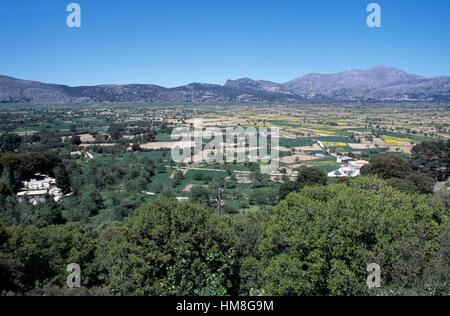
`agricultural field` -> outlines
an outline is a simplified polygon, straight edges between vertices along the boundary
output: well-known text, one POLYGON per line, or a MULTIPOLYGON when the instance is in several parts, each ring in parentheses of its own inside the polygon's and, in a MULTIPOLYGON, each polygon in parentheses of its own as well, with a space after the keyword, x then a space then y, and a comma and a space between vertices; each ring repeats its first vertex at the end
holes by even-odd
POLYGON ((417 105, 401 106, 380 104, 361 107, 338 105, 273 106, 262 109, 258 106, 237 107, 233 106, 180 106, 132 106, 120 105, 108 107, 96 106, 74 108, 56 107, 32 107, 24 106, 18 109, 1 111, 4 118, 0 124, 0 133, 15 133, 21 136, 29 136, 40 133, 61 137, 63 143, 67 143, 74 134, 80 138, 80 148, 87 151, 113 151, 118 148, 130 148, 134 144, 138 144, 143 152, 170 150, 177 144, 171 137, 172 128, 192 126, 195 121, 201 120, 204 127, 278 127, 280 131, 280 150, 283 164, 288 166, 303 161, 315 160, 316 155, 327 155, 334 153, 359 157, 370 158, 372 153, 397 152, 408 154, 414 145, 425 140, 450 138, 448 107, 433 107, 423 108, 417 105), (155 135, 148 135, 149 131, 155 135))

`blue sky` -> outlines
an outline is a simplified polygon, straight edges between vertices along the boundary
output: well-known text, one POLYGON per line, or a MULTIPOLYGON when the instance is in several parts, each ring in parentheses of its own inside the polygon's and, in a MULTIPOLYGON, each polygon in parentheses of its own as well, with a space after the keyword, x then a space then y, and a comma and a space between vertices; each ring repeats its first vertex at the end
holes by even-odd
POLYGON ((195 82, 206 82, 222 84, 229 78, 247 77, 284 82, 310 72, 331 73, 354 68, 367 68, 381 64, 428 76, 439 75, 450 75, 450 1, 445 0, 208 0, 0 0, 0 74, 34 80, 72 85, 88 85, 108 83, 152 83, 170 87, 195 82), (69 29, 66 25, 66 6, 71 2, 80 3, 82 10, 82 29, 69 29), (371 29, 366 26, 366 6, 371 2, 378 2, 382 8, 382 29, 371 29))

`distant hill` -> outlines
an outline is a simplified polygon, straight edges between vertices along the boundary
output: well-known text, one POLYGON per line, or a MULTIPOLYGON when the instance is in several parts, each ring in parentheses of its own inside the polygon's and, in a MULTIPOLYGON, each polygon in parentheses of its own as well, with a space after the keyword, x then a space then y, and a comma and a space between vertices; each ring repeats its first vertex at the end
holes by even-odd
POLYGON ((380 100, 403 101, 407 100, 428 101, 450 101, 450 77, 446 76, 429 78, 408 73, 398 69, 381 66, 366 70, 350 70, 335 74, 309 74, 285 83, 278 83, 267 81, 244 78, 236 80, 228 80, 223 86, 211 84, 196 83, 174 88, 166 88, 155 85, 132 84, 124 85, 107 85, 76 87, 23 80, 4 76, 0 76, 0 103, 53 103, 126 102, 145 102, 156 103, 165 102, 188 103, 274 102, 295 102, 309 100, 335 100, 339 101, 352 100, 380 100))

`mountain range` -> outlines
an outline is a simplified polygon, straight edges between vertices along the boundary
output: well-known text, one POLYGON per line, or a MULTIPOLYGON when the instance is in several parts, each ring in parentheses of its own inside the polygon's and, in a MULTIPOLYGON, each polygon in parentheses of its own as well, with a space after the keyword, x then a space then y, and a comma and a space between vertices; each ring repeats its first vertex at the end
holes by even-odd
POLYGON ((53 104, 76 103, 111 102, 148 103, 206 103, 275 102, 330 101, 405 101, 409 100, 420 101, 450 101, 450 76, 428 77, 411 74, 398 69, 380 66, 365 70, 351 70, 333 74, 309 74, 285 83, 278 83, 267 81, 244 78, 236 80, 229 80, 223 85, 196 83, 174 88, 167 88, 156 85, 147 84, 105 85, 72 87, 64 85, 50 84, 13 78, 5 76, 0 76, 0 103, 18 103, 53 104))

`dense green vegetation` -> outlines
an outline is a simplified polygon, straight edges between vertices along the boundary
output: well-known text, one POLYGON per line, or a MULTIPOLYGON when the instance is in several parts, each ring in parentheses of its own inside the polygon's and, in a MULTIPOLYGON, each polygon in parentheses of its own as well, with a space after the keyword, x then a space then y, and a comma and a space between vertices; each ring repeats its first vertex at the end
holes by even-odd
POLYGON ((1 277, 3 290, 22 292, 41 287, 47 288, 63 286, 66 262, 79 262, 83 270, 83 286, 88 287, 99 287, 111 295, 213 295, 262 293, 272 295, 371 295, 386 293, 440 295, 449 293, 449 252, 450 232, 449 211, 440 200, 432 196, 403 193, 392 188, 385 182, 376 178, 358 178, 343 183, 324 186, 307 186, 298 193, 293 193, 277 205, 273 213, 253 212, 230 216, 218 214, 203 206, 163 199, 141 207, 124 221, 123 225, 97 233, 72 225, 49 226, 44 228, 11 226, 0 228, 1 277), (373 262, 380 264, 383 272, 381 289, 370 290, 365 286, 366 266, 373 262))
POLYGON ((448 212, 438 200, 430 196, 420 196, 401 193, 389 187, 385 182, 372 178, 360 178, 343 184, 309 187, 290 195, 276 207, 274 213, 265 226, 259 249, 260 258, 248 260, 250 264, 258 263, 260 268, 259 287, 273 295, 365 295, 373 293, 365 285, 366 265, 373 261, 383 267, 383 281, 382 293, 392 289, 401 294, 412 292, 419 294, 448 294, 448 252, 449 232, 448 212))
POLYGON ((287 181, 280 185, 278 196, 280 200, 284 199, 288 194, 297 191, 306 186, 311 185, 325 185, 327 182, 327 178, 326 174, 319 169, 314 167, 300 167, 298 171, 298 175, 296 181, 287 181))
POLYGON ((440 181, 445 181, 450 175, 450 139, 446 142, 424 142, 414 147, 412 153, 412 161, 413 167, 423 172, 431 175, 435 180, 440 181))
POLYGON ((361 171, 361 175, 375 175, 388 181, 391 185, 399 190, 406 192, 428 194, 433 193, 436 182, 434 178, 429 174, 419 171, 414 170, 410 162, 394 156, 376 156, 371 160, 369 165, 364 166, 361 171))

